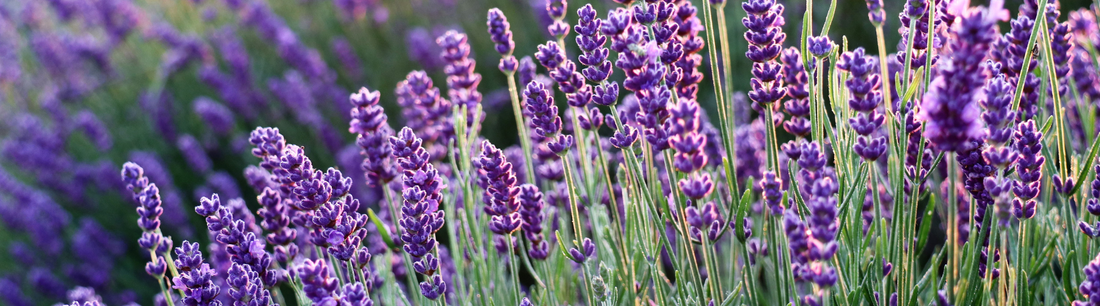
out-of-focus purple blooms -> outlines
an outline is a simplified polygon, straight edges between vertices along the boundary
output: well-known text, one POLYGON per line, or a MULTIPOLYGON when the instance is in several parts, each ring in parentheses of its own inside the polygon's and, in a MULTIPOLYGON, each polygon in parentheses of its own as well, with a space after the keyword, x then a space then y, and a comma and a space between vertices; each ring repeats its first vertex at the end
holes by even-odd
MULTIPOLYGON (((929 7, 929 0, 907 0, 903 11, 899 14, 900 26, 898 30, 901 38, 898 44, 898 51, 894 58, 904 66, 906 62, 906 58, 909 57, 908 66, 913 70, 924 67, 928 60, 929 38, 929 29, 932 29, 932 46, 942 46, 942 39, 938 28, 942 21, 938 19, 929 24, 929 13, 933 8, 929 7), (912 34, 912 46, 909 46, 909 38, 912 34), (912 23, 913 27, 909 28, 912 23)), ((936 62, 938 55, 932 58, 932 64, 936 62)))
POLYGON ((1004 168, 1016 159, 1015 153, 1008 146, 1014 130, 1014 113, 1011 109, 1012 99, 1012 94, 1015 90, 1013 85, 1008 83, 1002 74, 990 79, 985 88, 985 99, 978 101, 984 110, 982 118, 988 128, 988 134, 983 138, 991 146, 984 150, 983 155, 989 164, 1004 168))
POLYGON ((1057 2, 1048 3, 1046 11, 1047 25, 1049 32, 1050 45, 1054 68, 1054 75, 1058 80, 1058 92, 1060 97, 1064 100, 1068 93, 1068 80, 1065 78, 1070 74, 1071 68, 1070 63, 1075 55, 1072 51, 1075 47, 1074 42, 1074 35, 1072 26, 1068 21, 1060 23, 1057 21, 1060 15, 1058 8, 1057 2))
POLYGON ((396 93, 407 126, 423 140, 425 149, 431 154, 432 160, 439 160, 445 157, 445 150, 450 138, 454 134, 451 114, 452 110, 451 101, 441 98, 439 89, 433 86, 431 78, 423 71, 413 71, 408 74, 405 80, 400 82, 397 86, 396 93))
POLYGON ((179 276, 172 280, 172 285, 174 289, 180 290, 184 293, 183 300, 186 305, 221 305, 221 301, 215 300, 220 293, 220 287, 216 286, 212 280, 217 274, 207 263, 203 263, 202 254, 198 243, 184 241, 182 245, 174 250, 177 257, 175 265, 179 271, 179 276))
POLYGON ((484 191, 483 199, 485 203, 484 212, 490 216, 489 226, 491 231, 499 235, 511 234, 521 226, 520 214, 516 211, 520 208, 517 196, 520 190, 516 186, 516 177, 511 163, 507 161, 502 151, 495 147, 487 140, 483 140, 481 146, 481 155, 472 163, 478 170, 478 179, 477 183, 484 191))
POLYGON ((177 135, 172 108, 173 100, 170 95, 163 92, 156 93, 146 92, 139 97, 139 103, 145 111, 151 114, 155 130, 168 141, 174 141, 177 135))
POLYGON ((940 151, 965 151, 971 140, 981 136, 981 125, 978 119, 980 111, 976 102, 981 99, 982 94, 981 89, 989 75, 982 69, 982 63, 996 34, 995 27, 996 21, 987 10, 971 10, 959 19, 952 32, 957 36, 951 41, 950 52, 945 55, 945 61, 932 83, 922 103, 919 118, 925 121, 924 136, 940 151))
POLYGON ((378 91, 370 91, 365 88, 361 88, 358 93, 352 94, 349 99, 354 107, 351 112, 352 119, 350 125, 349 132, 358 134, 356 144, 361 148, 360 153, 363 157, 361 168, 366 172, 367 186, 383 186, 394 179, 397 175, 390 166, 391 148, 387 140, 393 133, 387 122, 387 117, 379 103, 380 96, 378 91))
POLYGON ((427 150, 422 147, 423 140, 415 135, 412 129, 404 127, 396 137, 390 137, 390 143, 403 174, 403 204, 401 208, 402 216, 400 223, 403 230, 399 236, 404 251, 414 258, 413 266, 417 273, 424 275, 427 279, 420 283, 421 294, 430 299, 436 299, 445 293, 447 286, 441 274, 439 259, 431 252, 436 249, 437 243, 434 236, 444 225, 444 212, 438 208, 442 200, 443 186, 434 165, 430 163, 430 156, 427 150))
MULTIPOLYGON (((671 136, 669 136, 669 146, 676 150, 674 157, 673 164, 676 170, 686 174, 686 177, 679 180, 678 185, 685 195, 697 202, 706 197, 713 191, 714 185, 709 174, 701 171, 708 163, 708 156, 705 151, 707 136, 700 132, 700 106, 694 100, 680 100, 672 110, 670 120, 666 121, 665 128, 671 136)), ((707 221, 703 226, 709 226, 711 222, 707 221)))
POLYGON ((361 62, 355 52, 355 51, 345 38, 336 38, 331 43, 333 51, 340 61, 342 67, 352 80, 359 80, 363 75, 363 71, 361 62))
POLYGON ((527 84, 535 80, 537 72, 537 67, 533 60, 532 60, 530 56, 524 56, 521 60, 520 58, 519 66, 517 71, 518 85, 523 88, 526 88, 527 84))
POLYGON ((29 306, 33 305, 30 299, 26 296, 18 283, 10 277, 0 277, 0 299, 1 299, 10 305, 17 306, 29 306))
MULTIPOLYGON (((1086 207, 1088 212, 1096 216, 1100 216, 1100 176, 1096 176, 1091 182, 1090 187, 1090 196, 1086 203, 1086 207)), ((1094 169, 1094 173, 1100 173, 1095 171, 1096 170, 1100 170, 1100 164, 1097 164, 1094 169)))
POLYGON ((561 39, 565 37, 569 32, 569 25, 564 20, 568 7, 566 0, 547 0, 545 9, 547 13, 553 21, 547 28, 547 29, 551 36, 561 39))
POLYGON ((195 171, 199 173, 206 173, 212 170, 212 163, 204 148, 203 147, 196 138, 188 134, 184 134, 177 139, 176 144, 177 147, 190 167, 195 171))
POLYGON ((418 63, 424 70, 433 71, 437 71, 443 64, 438 56, 440 49, 434 42, 433 35, 425 28, 418 27, 412 29, 407 32, 405 40, 409 58, 418 63))
POLYGON ((51 299, 59 299, 64 297, 66 293, 66 288, 64 284, 46 268, 40 267, 35 267, 30 270, 27 276, 27 283, 33 285, 37 292, 51 299))
POLYGON ((193 111, 199 115, 210 129, 219 135, 226 136, 234 129, 235 125, 234 117, 232 111, 225 106, 207 97, 199 97, 192 102, 193 111))
POLYGON ((786 36, 781 30, 786 21, 782 17, 784 6, 773 0, 753 0, 742 3, 742 7, 748 15, 742 19, 742 23, 747 29, 745 37, 749 44, 746 55, 753 63, 751 89, 748 95, 756 104, 761 104, 761 107, 771 107, 771 104, 781 99, 787 93, 782 83, 781 65, 775 61, 782 51, 782 46, 786 36))
POLYGON ((1045 161, 1041 151, 1043 146, 1042 141, 1043 135, 1038 129, 1034 121, 1030 120, 1019 124, 1014 134, 1013 148, 1019 153, 1019 157, 1016 161, 1015 169, 1019 179, 1014 184, 1012 190, 1015 197, 1012 210, 1014 216, 1019 219, 1027 219, 1035 216, 1037 203, 1035 198, 1037 198, 1041 189, 1042 177, 1042 168, 1045 161))
POLYGON ((539 191, 538 187, 532 184, 524 184, 519 187, 518 199, 520 208, 519 212, 522 223, 522 229, 526 238, 531 242, 531 247, 528 251, 528 255, 533 259, 544 260, 549 257, 550 244, 544 239, 542 223, 544 219, 543 208, 544 210, 543 194, 539 191))
POLYGON ((99 150, 104 151, 109 150, 112 145, 112 138, 110 132, 104 124, 98 118, 95 114, 87 110, 81 110, 76 116, 75 121, 76 125, 80 127, 85 134, 99 150))
POLYGON ((883 4, 882 0, 866 0, 866 4, 868 9, 868 17, 872 24, 878 26, 884 23, 886 15, 883 8, 883 4))
POLYGON ((476 114, 478 106, 481 102, 482 96, 477 87, 481 80, 481 75, 473 71, 477 63, 469 57, 470 49, 466 35, 453 30, 447 32, 436 40, 442 51, 440 55, 446 63, 444 71, 447 75, 448 96, 451 103, 467 107, 468 124, 471 128, 475 125, 474 118, 478 115, 478 119, 483 121, 486 117, 484 113, 476 114))
POLYGON ((856 133, 860 135, 852 149, 865 161, 876 161, 886 150, 886 140, 884 136, 872 137, 873 133, 881 127, 885 120, 883 114, 877 110, 882 101, 883 97, 880 89, 881 85, 881 76, 872 73, 879 67, 873 57, 866 55, 865 50, 861 47, 841 55, 837 63, 837 69, 850 73, 849 78, 845 83, 851 94, 847 105, 859 114, 849 120, 849 124, 856 133))
MULTIPOLYGON (((785 122, 783 127, 787 132, 800 137, 805 137, 810 133, 811 123, 809 119, 810 109, 808 81, 808 74, 802 62, 801 55, 796 47, 790 47, 783 52, 780 58, 783 64, 783 77, 787 87, 787 96, 791 99, 784 103, 784 110, 789 115, 789 119, 785 122)), ((797 159, 796 156, 791 159, 797 159)))
POLYGON ((1036 54, 1032 53, 1030 58, 1025 58, 1032 30, 1035 25, 1035 19, 1026 15, 1022 10, 1019 16, 1011 21, 1011 30, 994 43, 995 51, 991 52, 991 56, 1002 64, 1001 70, 1010 84, 1018 84, 1018 79, 1024 77, 1022 93, 1019 104, 1019 108, 1016 112, 1017 117, 1016 124, 1034 117, 1038 110, 1039 87, 1042 81, 1033 72, 1038 66, 1038 60, 1036 54), (1027 70, 1024 69, 1025 60, 1028 64, 1027 70))
POLYGON ((769 171, 764 172, 759 184, 760 188, 763 192, 762 197, 765 203, 771 210, 772 214, 777 215, 782 214, 785 209, 782 202, 784 192, 781 188, 782 181, 776 174, 775 172, 769 171))
POLYGON ((1090 43, 1094 45, 1100 43, 1100 27, 1098 27, 1095 14, 1087 8, 1081 8, 1069 13, 1069 23, 1071 26, 1075 40, 1077 45, 1082 46, 1090 43))
POLYGON ((1074 306, 1090 306, 1098 304, 1096 297, 1100 296, 1100 255, 1099 255, 1087 264, 1083 269, 1084 278, 1078 288, 1078 292, 1085 298, 1083 301, 1075 301, 1071 304, 1074 306))

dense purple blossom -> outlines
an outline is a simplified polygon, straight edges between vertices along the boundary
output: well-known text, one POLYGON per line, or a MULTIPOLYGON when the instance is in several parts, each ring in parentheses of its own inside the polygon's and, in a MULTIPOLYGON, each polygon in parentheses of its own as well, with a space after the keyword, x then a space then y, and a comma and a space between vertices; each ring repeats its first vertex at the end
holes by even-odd
POLYGON ((511 163, 507 161, 502 151, 493 146, 488 140, 483 140, 481 146, 481 155, 473 161, 473 165, 478 169, 478 179, 477 183, 484 191, 483 200, 485 204, 484 211, 490 218, 489 223, 490 231, 499 235, 506 235, 518 230, 522 222, 518 211, 520 203, 517 198, 520 191, 516 185, 516 177, 511 163))
POLYGON ((503 72, 510 73, 516 71, 518 63, 516 59, 512 54, 515 48, 515 45, 509 23, 506 17, 500 9, 496 8, 491 8, 488 13, 487 26, 491 41, 494 43, 496 51, 502 55, 498 68, 503 72))
POLYGON ((350 96, 349 100, 354 107, 351 112, 352 119, 349 128, 349 132, 357 134, 356 144, 361 148, 360 153, 363 157, 361 167, 366 175, 367 186, 383 186, 394 179, 397 175, 390 166, 391 150, 387 138, 392 135, 393 131, 387 123, 387 117, 383 109, 379 104, 380 94, 376 91, 370 91, 362 87, 358 92, 350 96))
POLYGON ((1075 301, 1071 304, 1074 306, 1091 306, 1100 304, 1100 301, 1097 301, 1097 297, 1100 297, 1100 278, 1100 255, 1099 255, 1091 261, 1082 269, 1084 278, 1078 287, 1078 292, 1086 299, 1083 301, 1075 301))
POLYGON ((172 280, 173 288, 184 291, 183 301, 185 305, 221 305, 221 301, 215 300, 220 293, 220 287, 216 286, 212 280, 217 274, 215 270, 211 269, 209 264, 203 262, 202 254, 198 243, 184 241, 181 246, 175 249, 175 253, 177 257, 175 264, 180 273, 180 275, 172 280))
MULTIPOLYGON (((471 127, 475 124, 474 120, 475 112, 482 99, 482 95, 477 89, 482 76, 474 71, 476 63, 470 56, 470 46, 467 42, 467 35, 452 30, 445 33, 435 40, 442 50, 440 55, 446 63, 444 70, 447 76, 448 96, 452 104, 461 105, 467 107, 468 123, 471 127)), ((481 121, 485 119, 485 114, 477 114, 481 121)))
POLYGON ((561 154, 567 151, 572 146, 573 138, 571 135, 561 135, 562 125, 561 117, 558 116, 558 108, 554 104, 554 100, 545 86, 538 82, 531 82, 527 86, 523 93, 525 100, 525 110, 528 116, 530 116, 531 124, 534 128, 534 135, 541 139, 547 139, 544 143, 540 144, 538 150, 545 151, 555 154, 561 154))
POLYGON ((782 51, 782 45, 787 35, 781 31, 785 21, 782 15, 785 7, 774 0, 753 0, 741 4, 748 16, 742 19, 742 23, 747 29, 745 37, 749 44, 746 55, 753 63, 752 73, 753 77, 751 84, 752 88, 748 95, 756 104, 762 104, 762 107, 768 107, 786 95, 786 90, 783 86, 781 71, 781 65, 775 61, 782 51))
POLYGON ((423 140, 415 135, 412 129, 405 127, 396 136, 389 139, 403 175, 403 201, 400 224, 403 230, 399 236, 404 251, 414 258, 414 267, 417 273, 424 275, 427 279, 420 283, 421 294, 430 299, 437 299, 446 292, 447 285, 439 272, 440 266, 439 259, 432 251, 436 249, 437 243, 434 236, 444 225, 444 212, 438 208, 442 200, 443 186, 438 173, 433 164, 430 163, 430 155, 423 145, 423 140))
POLYGON ((265 287, 270 287, 286 276, 273 269, 273 257, 264 250, 265 245, 263 241, 257 237, 257 234, 249 229, 249 224, 234 215, 229 206, 223 206, 217 194, 213 194, 208 198, 201 199, 200 206, 196 207, 195 212, 205 217, 208 229, 216 234, 215 240, 224 246, 232 263, 244 265, 248 265, 258 273, 265 287))
POLYGON ((1041 152, 1043 146, 1042 142, 1043 134, 1039 131, 1035 122, 1030 120, 1019 124, 1013 136, 1013 147, 1019 153, 1019 157, 1016 161, 1015 168, 1018 179, 1012 187, 1013 194, 1017 197, 1012 201, 1012 213, 1016 218, 1023 219, 1031 218, 1035 215, 1037 203, 1035 198, 1037 198, 1041 189, 1042 169, 1045 159, 1041 152))
POLYGON ((423 140, 425 149, 431 154, 432 161, 444 158, 447 144, 454 133, 451 115, 452 109, 452 102, 441 97, 439 89, 433 86, 431 78, 423 71, 413 71, 408 74, 405 80, 400 82, 397 86, 396 92, 398 103, 402 108, 402 113, 407 126, 423 140))
POLYGON ((543 225, 544 215, 543 211, 545 206, 542 192, 540 192, 538 187, 532 184, 524 184, 519 187, 518 199, 520 207, 519 211, 520 217, 523 222, 521 226, 525 236, 531 243, 528 254, 532 259, 544 260, 550 256, 549 252, 550 246, 543 234, 543 225))
POLYGON ((982 96, 981 88, 988 76, 982 65, 990 46, 996 37, 995 26, 996 19, 985 9, 967 11, 958 21, 952 32, 957 37, 951 41, 950 52, 946 54, 940 70, 932 82, 922 103, 919 118, 925 121, 924 136, 940 151, 962 151, 966 150, 970 140, 980 137, 982 125, 978 122, 979 112, 977 102, 982 96))
MULTIPOLYGON (((942 45, 943 41, 938 29, 942 19, 933 20, 930 26, 929 14, 932 10, 928 0, 907 0, 903 10, 899 15, 899 29, 900 39, 898 43, 898 51, 894 58, 901 64, 905 64, 906 57, 910 57, 909 68, 915 70, 925 66, 929 55, 928 51, 930 47, 942 45), (932 46, 929 46, 929 28, 932 29, 932 46), (910 35, 913 35, 912 46, 908 46, 910 35), (912 22, 913 27, 909 28, 912 22)), ((938 54, 932 58, 932 63, 935 64, 938 54)))
POLYGON ((998 39, 994 44, 995 49, 990 55, 1002 64, 1001 71, 1006 77, 1010 84, 1017 84, 1020 77, 1024 78, 1022 93, 1019 104, 1019 108, 1016 113, 1017 117, 1016 123, 1022 122, 1034 117, 1038 110, 1039 88, 1042 81, 1033 73, 1038 67, 1038 57, 1033 51, 1030 58, 1025 58, 1028 44, 1031 38, 1032 29, 1036 26, 1034 17, 1029 17, 1022 10, 1019 16, 1011 21, 1011 30, 998 39), (1028 64, 1027 70, 1023 71, 1025 62, 1028 64))
POLYGON ((811 123, 809 118, 810 112, 808 80, 808 73, 803 64, 801 56, 797 48, 791 47, 783 51, 780 57, 783 64, 783 79, 787 86, 787 97, 790 99, 784 103, 784 111, 791 117, 782 125, 786 131, 800 137, 806 137, 810 132, 811 123))
POLYGON ((227 276, 225 279, 230 288, 226 292, 227 296, 233 301, 233 306, 259 306, 274 305, 269 291, 265 289, 263 284, 259 276, 250 266, 234 263, 227 271, 227 276))
POLYGON ((875 137, 871 135, 882 126, 886 118, 877 110, 883 99, 880 87, 882 81, 879 75, 873 74, 878 67, 877 63, 872 56, 868 56, 863 48, 858 48, 853 51, 842 54, 836 65, 838 70, 847 72, 851 74, 845 84, 851 93, 848 103, 849 107, 858 113, 854 117, 849 119, 849 124, 856 133, 860 135, 853 149, 863 159, 869 161, 876 161, 886 150, 886 138, 882 136, 875 137))

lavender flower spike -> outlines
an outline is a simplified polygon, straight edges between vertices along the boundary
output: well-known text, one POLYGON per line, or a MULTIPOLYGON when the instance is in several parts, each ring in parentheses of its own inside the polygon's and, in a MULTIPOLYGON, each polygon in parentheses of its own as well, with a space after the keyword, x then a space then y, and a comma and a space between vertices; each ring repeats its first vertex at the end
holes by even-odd
POLYGON ((171 239, 163 236, 159 232, 160 222, 159 218, 163 211, 159 190, 155 184, 150 182, 148 178, 144 176, 144 171, 142 167, 132 162, 128 162, 123 165, 121 175, 123 181, 131 191, 135 200, 140 204, 137 210, 139 216, 137 223, 144 232, 138 242, 139 246, 149 251, 152 257, 150 262, 146 264, 146 272, 159 279, 163 277, 167 268, 167 261, 160 255, 167 252, 171 247, 171 239))
POLYGON ((182 245, 175 250, 177 257, 175 264, 180 271, 180 275, 172 281, 173 288, 181 290, 184 292, 183 300, 186 305, 220 306, 222 302, 215 300, 220 292, 220 287, 216 286, 212 280, 217 274, 215 270, 211 269, 209 264, 203 263, 202 254, 198 243, 184 241, 182 245))
POLYGON ((531 242, 531 247, 527 253, 532 259, 544 260, 549 257, 549 243, 544 239, 542 223, 544 219, 543 210, 545 205, 543 201, 543 193, 539 191, 537 186, 530 184, 519 185, 519 192, 518 196, 520 207, 519 213, 522 221, 522 229, 526 238, 531 242))
POLYGON ((1019 180, 1015 182, 1012 189, 1013 193, 1017 197, 1013 202, 1012 214, 1019 219, 1027 219, 1035 216, 1037 203, 1035 198, 1037 198, 1041 189, 1042 169, 1045 159, 1041 154, 1043 133, 1038 131, 1035 121, 1029 120, 1019 124, 1014 135, 1014 147, 1019 154, 1019 158, 1016 162, 1016 170, 1019 180))
POLYGON ((511 164, 505 157, 502 151, 495 147, 487 140, 483 140, 481 147, 482 152, 480 157, 473 162, 474 166, 478 169, 478 184, 484 191, 485 213, 490 216, 489 226, 491 231, 499 235, 506 235, 518 230, 521 224, 520 215, 517 211, 520 207, 517 198, 519 190, 515 185, 517 180, 511 164))
POLYGON ((1075 301, 1071 304, 1074 306, 1093 306, 1099 304, 1096 297, 1100 297, 1100 253, 1099 255, 1087 264, 1083 269, 1084 279, 1078 287, 1079 293, 1086 299, 1083 301, 1075 301))
POLYGON ((356 144, 362 149, 359 153, 365 157, 360 167, 365 171, 368 186, 382 186, 393 180, 396 174, 390 165, 391 149, 387 139, 394 133, 387 122, 387 117, 379 103, 379 91, 370 91, 362 87, 358 92, 351 95, 349 99, 354 108, 350 109, 352 119, 350 123, 349 132, 358 134, 356 144))
POLYGON ((881 80, 879 76, 872 74, 877 67, 873 57, 867 56, 864 49, 860 47, 850 52, 845 53, 838 59, 837 69, 850 73, 850 77, 845 83, 851 93, 848 106, 858 113, 855 117, 849 119, 849 123, 855 132, 860 135, 853 149, 860 157, 867 161, 877 160, 886 150, 886 140, 884 136, 875 137, 871 135, 881 127, 885 120, 884 116, 877 109, 883 98, 880 88, 881 80))
POLYGON ((498 68, 503 72, 508 73, 516 71, 518 62, 513 54, 515 44, 513 40, 509 22, 503 12, 498 8, 493 8, 488 11, 488 16, 487 25, 491 40, 495 45, 495 50, 502 55, 498 68))
POLYGON ((417 273, 424 275, 427 279, 420 283, 421 294, 430 299, 437 299, 445 293, 447 286, 440 272, 440 260, 432 252, 436 250, 437 243, 434 236, 444 225, 444 212, 438 208, 442 200, 442 182, 436 169, 430 162, 430 153, 422 146, 423 140, 417 137, 410 128, 405 127, 396 136, 389 139, 403 173, 403 202, 400 223, 404 231, 399 236, 404 251, 414 258, 413 266, 417 273))
POLYGON ((949 54, 945 55, 947 63, 943 64, 923 100, 919 117, 926 122, 924 134, 937 149, 943 151, 964 151, 970 144, 969 140, 981 137, 981 125, 978 121, 979 109, 976 102, 982 97, 981 89, 989 75, 983 71, 982 62, 996 36, 995 26, 997 21, 990 12, 1001 8, 994 8, 985 10, 972 10, 963 14, 953 29, 957 38, 952 41, 949 54))
POLYGON ((781 31, 785 21, 782 14, 785 7, 774 0, 751 0, 741 4, 748 16, 742 19, 742 23, 747 29, 745 37, 749 44, 746 56, 754 62, 752 73, 754 77, 751 82, 752 91, 747 95, 755 102, 763 107, 768 107, 786 94, 786 90, 782 83, 781 66, 775 60, 780 54, 786 35, 781 31))

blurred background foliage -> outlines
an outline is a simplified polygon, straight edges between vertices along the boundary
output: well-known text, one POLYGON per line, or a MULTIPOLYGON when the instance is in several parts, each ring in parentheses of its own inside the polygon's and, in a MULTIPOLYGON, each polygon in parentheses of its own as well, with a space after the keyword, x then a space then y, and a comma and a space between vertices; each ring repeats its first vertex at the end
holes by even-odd
MULTIPOLYGON (((502 147, 516 142, 516 133, 504 75, 495 68, 499 58, 486 32, 486 11, 497 6, 508 16, 516 43, 517 58, 535 53, 538 44, 547 42, 545 0, 267 0, 267 4, 305 47, 317 50, 329 79, 305 72, 281 54, 280 44, 245 21, 245 12, 231 6, 248 0, 0 0, 0 56, 0 72, 0 100, 0 137, 8 146, 20 146, 27 138, 55 136, 29 133, 24 123, 28 116, 56 119, 88 110, 104 124, 111 138, 106 149, 92 137, 77 133, 56 141, 62 144, 44 156, 65 155, 77 166, 96 165, 102 174, 92 183, 112 187, 99 189, 80 185, 79 195, 63 195, 57 184, 71 184, 65 180, 50 180, 55 176, 74 176, 9 153, 0 162, 11 177, 45 193, 68 212, 66 226, 53 233, 68 241, 85 229, 78 220, 96 220, 124 251, 110 254, 114 266, 100 267, 108 278, 99 290, 110 305, 132 300, 148 305, 157 289, 142 267, 146 259, 134 242, 140 234, 132 203, 117 181, 121 163, 150 154, 162 162, 171 182, 155 181, 179 196, 181 209, 164 213, 182 213, 192 232, 170 227, 165 230, 179 244, 185 239, 207 243, 203 221, 190 213, 200 194, 220 186, 208 186, 208 172, 192 168, 176 143, 181 135, 193 135, 212 162, 212 171, 225 171, 235 180, 246 203, 255 208, 254 193, 244 180, 242 169, 259 161, 248 152, 247 133, 257 126, 278 126, 289 142, 304 145, 318 168, 335 167, 354 172, 359 158, 353 135, 346 132, 349 106, 346 95, 362 86, 379 91, 393 127, 403 126, 393 88, 412 70, 427 70, 440 88, 445 85, 436 37, 451 29, 467 33, 482 81, 479 86, 487 114, 482 135, 502 147), (223 92, 203 80, 203 69, 212 67, 224 72, 234 69, 226 56, 248 54, 247 78, 255 95, 256 116, 237 113, 231 132, 214 131, 195 110, 194 102, 208 98, 223 104, 223 92), (94 7, 122 3, 133 10, 102 13, 134 23, 132 32, 116 41, 86 18, 68 16, 59 8, 79 3, 94 7), (89 41, 105 48, 107 63, 65 62, 43 55, 34 44, 58 36, 64 41, 89 41), (329 85, 304 96, 280 96, 281 91, 292 87, 300 77, 304 83, 329 85), (322 125, 301 116, 304 102, 318 110, 322 125), (226 37, 240 39, 240 46, 219 45, 226 37), (54 65, 65 65, 60 72, 48 70, 54 65)), ((0 257, 1 295, 17 289, 40 306, 68 300, 43 286, 40 273, 53 273, 63 289, 83 285, 80 280, 64 277, 68 267, 86 260, 88 250, 65 249, 58 258, 19 259, 27 245, 32 255, 44 252, 29 241, 39 238, 0 222, 0 257)), ((874 27, 867 21, 864 1, 834 0, 838 8, 832 30, 835 41, 845 36, 850 47, 862 46, 876 53, 874 27)), ((739 3, 727 4, 729 34, 733 37, 733 90, 747 90, 750 62, 742 56, 745 48, 739 3)), ((805 2, 786 0, 788 45, 798 44, 805 2)), ((886 1, 887 29, 896 28, 903 0, 886 1)), ((829 1, 816 0, 813 32, 818 32, 829 10, 829 1)), ((9 190, 0 190, 8 209, 21 210, 32 204, 22 202, 9 190)), ((701 83, 701 104, 715 113, 710 80, 701 83)), ((591 0, 600 13, 621 5, 608 0, 591 0)), ((1063 12, 1090 4, 1088 0, 1062 1, 1063 12)), ((892 54, 899 38, 896 31, 887 31, 887 46, 892 54)), ((575 11, 584 1, 571 1, 567 20, 576 21, 575 11)), ((61 120, 40 119, 47 125, 60 130, 61 120)), ((579 53, 570 35, 568 52, 572 57, 579 53)), ((369 204, 375 201, 368 189, 359 198, 369 204)), ((710 62, 700 69, 710 79, 710 62)), ((1014 8, 1020 3, 1011 1, 1005 6, 1014 8)), ((87 12, 68 12, 77 15, 95 15, 87 12)))

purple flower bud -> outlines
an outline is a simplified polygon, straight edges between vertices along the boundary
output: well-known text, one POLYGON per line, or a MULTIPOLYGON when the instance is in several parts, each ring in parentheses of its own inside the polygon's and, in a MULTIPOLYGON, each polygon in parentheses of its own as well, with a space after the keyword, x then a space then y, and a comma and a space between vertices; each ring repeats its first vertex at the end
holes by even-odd
POLYGON ((807 50, 814 56, 820 59, 830 54, 835 46, 834 44, 828 36, 812 36, 807 39, 807 50))

